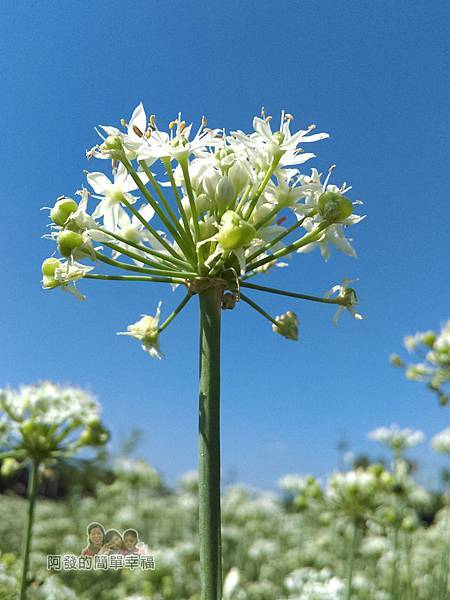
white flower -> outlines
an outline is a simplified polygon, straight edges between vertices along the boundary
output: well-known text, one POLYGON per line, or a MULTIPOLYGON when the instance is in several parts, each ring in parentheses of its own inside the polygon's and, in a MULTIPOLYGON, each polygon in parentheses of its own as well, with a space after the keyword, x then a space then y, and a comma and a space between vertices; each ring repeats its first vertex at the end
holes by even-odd
POLYGON ((447 428, 442 431, 434 436, 431 441, 431 445, 436 452, 444 454, 450 454, 450 428, 447 428))
POLYGON ((400 429, 398 425, 394 424, 389 427, 381 427, 374 430, 368 434, 369 439, 377 441, 386 445, 395 452, 401 453, 407 449, 423 442, 425 438, 423 432, 419 430, 413 430, 408 428, 400 429))
POLYGON ((255 133, 249 136, 245 134, 241 131, 231 132, 231 143, 234 139, 251 148, 256 150, 260 153, 266 150, 271 160, 278 160, 279 166, 298 165, 316 156, 313 154, 304 154, 302 149, 296 147, 301 143, 318 141, 330 136, 324 133, 309 135, 316 126, 311 126, 306 130, 300 130, 292 135, 290 131, 290 125, 291 117, 287 115, 283 111, 281 117, 280 130, 273 133, 270 124, 270 117, 266 118, 255 117, 253 121, 253 125, 255 133))
POLYGON ((338 307, 333 319, 333 323, 337 325, 340 315, 344 310, 348 310, 353 317, 357 320, 362 320, 363 316, 355 311, 354 307, 358 302, 357 296, 355 290, 347 286, 353 281, 345 278, 342 283, 334 286, 327 292, 325 294, 324 298, 329 298, 333 296, 344 300, 344 303, 338 307))
POLYGON ((180 116, 171 123, 170 134, 155 128, 150 129, 148 134, 141 137, 136 133, 136 129, 140 130, 145 114, 141 105, 133 112, 134 118, 128 135, 124 139, 124 145, 136 152, 138 160, 153 161, 157 159, 174 159, 178 161, 187 160, 190 155, 202 156, 207 147, 213 147, 221 142, 217 135, 219 130, 204 129, 203 122, 192 140, 189 140, 192 125, 187 126, 180 116))
MULTIPOLYGON (((105 228, 110 230, 115 231, 118 226, 129 224, 129 218, 121 203, 125 198, 131 205, 137 200, 129 192, 137 189, 137 185, 133 179, 127 172, 122 163, 113 172, 113 183, 105 174, 98 172, 88 173, 87 180, 97 195, 92 195, 93 198, 101 199, 92 215, 94 219, 102 217, 105 228)), ((146 183, 146 179, 141 173, 140 175, 142 182, 146 183)))
POLYGON ((118 332, 118 335, 126 335, 132 337, 141 341, 141 348, 153 358, 161 359, 163 355, 160 350, 159 341, 159 325, 161 302, 159 302, 155 316, 141 315, 141 319, 135 323, 128 326, 126 332, 118 332))

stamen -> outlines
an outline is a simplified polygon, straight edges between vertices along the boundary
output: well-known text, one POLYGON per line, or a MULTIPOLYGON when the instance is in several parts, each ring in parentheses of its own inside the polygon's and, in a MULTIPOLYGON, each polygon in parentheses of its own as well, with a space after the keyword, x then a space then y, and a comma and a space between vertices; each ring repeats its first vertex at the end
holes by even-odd
POLYGON ((204 127, 207 125, 207 120, 204 114, 202 117, 201 123, 203 128, 204 127))
POLYGON ((127 122, 123 117, 120 121, 120 122, 123 127, 127 127, 128 123, 127 122))
POLYGON ((135 134, 139 137, 143 137, 144 134, 143 133, 136 125, 133 125, 132 128, 135 134))

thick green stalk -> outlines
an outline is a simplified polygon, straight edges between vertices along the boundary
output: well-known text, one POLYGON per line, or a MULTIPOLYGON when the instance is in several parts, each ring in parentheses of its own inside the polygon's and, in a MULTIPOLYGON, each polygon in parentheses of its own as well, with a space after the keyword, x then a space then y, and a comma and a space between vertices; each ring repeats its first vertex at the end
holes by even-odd
POLYGON ((211 287, 199 294, 200 304, 200 354, 199 358, 200 376, 199 403, 199 527, 201 578, 201 600, 220 600, 222 596, 221 553, 221 519, 220 496, 220 334, 221 312, 221 288, 211 287))
POLYGON ((36 496, 37 485, 38 461, 33 460, 28 481, 28 510, 27 519, 25 527, 25 542, 23 546, 22 559, 22 573, 20 593, 20 600, 26 600, 26 594, 30 550, 34 517, 34 513, 36 496))

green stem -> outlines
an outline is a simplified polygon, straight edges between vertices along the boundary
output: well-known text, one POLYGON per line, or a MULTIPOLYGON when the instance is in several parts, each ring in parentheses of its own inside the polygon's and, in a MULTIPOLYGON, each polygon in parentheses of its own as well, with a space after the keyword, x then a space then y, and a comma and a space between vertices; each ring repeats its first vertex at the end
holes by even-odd
POLYGON ((28 581, 28 577, 29 559, 32 535, 37 487, 37 476, 39 464, 37 460, 33 460, 31 466, 28 482, 28 510, 27 519, 25 527, 25 541, 22 554, 22 574, 20 592, 20 600, 25 600, 28 581))
POLYGON ((142 167, 162 203, 173 222, 181 237, 187 245, 186 248, 192 258, 195 258, 195 244, 189 230, 189 233, 182 228, 178 220, 176 215, 162 192, 161 188, 159 184, 144 161, 140 161, 139 163, 142 167))
POLYGON ((136 276, 114 276, 103 274, 86 274, 82 279, 96 279, 100 280, 123 281, 132 281, 155 282, 181 284, 185 282, 183 279, 170 278, 166 277, 136 276))
POLYGON ((316 242, 319 238, 323 230, 329 226, 329 222, 323 222, 312 231, 296 242, 278 251, 267 257, 261 259, 247 266, 247 272, 248 272, 258 267, 282 257, 310 243, 316 242))
POLYGON ((352 526, 352 534, 349 551, 347 576, 346 597, 345 595, 346 600, 350 600, 352 593, 352 586, 353 576, 354 562, 356 551, 358 530, 357 521, 353 519, 352 526))
POLYGON ((121 201, 130 211, 143 225, 156 240, 175 258, 182 259, 183 257, 177 253, 175 249, 160 235, 130 203, 129 203, 124 196, 121 201))
POLYGON ((172 188, 177 204, 185 229, 187 235, 194 249, 195 247, 195 243, 191 231, 190 227, 189 220, 184 209, 178 189, 175 181, 170 159, 166 158, 163 158, 162 161, 164 165, 171 184, 172 188))
POLYGON ((178 267, 172 266, 164 268, 160 263, 146 259, 146 258, 127 249, 113 243, 104 242, 102 243, 111 249, 129 257, 135 260, 151 267, 155 270, 155 274, 159 274, 188 277, 195 277, 197 273, 190 271, 180 271, 178 267))
POLYGON ((182 310, 191 298, 193 296, 188 292, 184 298, 180 303, 173 311, 169 316, 161 325, 159 328, 159 333, 163 331, 174 319, 182 310))
POLYGON ((200 232, 198 220, 198 214, 191 182, 190 178, 188 162, 187 159, 182 159, 179 163, 182 169, 189 201, 191 212, 193 222, 197 241, 200 240, 200 232))
POLYGON ((155 191, 162 204, 166 210, 168 214, 172 220, 175 227, 178 227, 178 220, 170 205, 164 195, 159 184, 154 176, 151 172, 144 160, 138 161, 147 176, 155 191))
POLYGON ((254 225, 255 229, 258 230, 262 227, 267 223, 271 221, 282 208, 282 207, 277 205, 264 217, 254 225))
POLYGON ((239 286, 243 287, 261 291, 295 298, 300 299, 307 300, 315 302, 338 305, 345 305, 344 298, 326 298, 309 295, 298 293, 296 293, 278 289, 245 282, 241 282, 239 286))
POLYGON ((248 220, 252 213, 257 203, 257 202, 264 190, 272 176, 280 160, 283 153, 281 153, 277 158, 273 158, 272 162, 265 175, 253 198, 249 201, 249 206, 244 218, 248 220))
POLYGON ((252 300, 241 292, 240 293, 240 299, 241 299, 248 304, 264 317, 272 323, 278 327, 280 325, 276 320, 257 304, 252 300))
POLYGON ((160 219, 170 232, 177 243, 185 253, 186 249, 184 240, 180 235, 176 226, 175 228, 160 207, 156 199, 152 195, 148 189, 144 184, 130 162, 125 156, 121 160, 130 175, 147 201, 154 210, 160 219))
POLYGON ((97 259, 106 264, 122 269, 146 274, 151 275, 171 277, 182 279, 185 278, 193 278, 197 276, 196 273, 165 271, 158 269, 149 269, 135 265, 132 265, 111 259, 107 257, 96 251, 95 250, 95 255, 97 259))
POLYGON ((314 211, 301 219, 288 228, 273 239, 265 244, 246 259, 249 263, 255 258, 262 253, 266 252, 268 250, 291 233, 302 226, 305 220, 316 212, 314 211))
POLYGON ((221 570, 221 519, 220 496, 220 335, 221 313, 221 288, 211 287, 199 294, 200 304, 200 353, 199 360, 200 366, 199 413, 199 526, 201 582, 201 600, 221 600, 222 575, 221 570))
POLYGON ((178 259, 163 253, 155 250, 144 245, 131 241, 116 233, 100 227, 100 231, 106 233, 115 239, 121 242, 133 247, 150 255, 160 259, 161 261, 170 263, 185 268, 191 266, 186 260, 178 259))

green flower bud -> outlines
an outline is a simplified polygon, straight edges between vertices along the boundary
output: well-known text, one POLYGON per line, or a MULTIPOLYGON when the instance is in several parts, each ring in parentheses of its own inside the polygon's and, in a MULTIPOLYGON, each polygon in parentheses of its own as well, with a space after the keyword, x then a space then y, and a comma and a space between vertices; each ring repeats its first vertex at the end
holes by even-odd
POLYGON ((383 512, 383 517, 385 521, 393 525, 396 521, 396 513, 394 509, 390 508, 385 508, 383 512))
POLYGON ((9 477, 13 475, 20 467, 20 463, 14 458, 10 457, 4 459, 1 466, 1 475, 5 477, 9 477))
POLYGON ((318 198, 318 205, 319 211, 323 218, 331 223, 340 222, 344 220, 352 214, 353 208, 351 201, 344 196, 335 192, 325 192, 318 198))
POLYGON ((62 256, 66 257, 70 257, 73 250, 74 250, 83 244, 83 239, 81 235, 75 232, 71 231, 62 231, 57 238, 57 242, 59 250, 62 256))
POLYGON ((281 144, 284 142, 285 136, 281 131, 278 131, 273 134, 273 138, 276 142, 277 144, 281 144))
POLYGON ((296 314, 292 311, 288 311, 281 315, 276 317, 277 325, 273 324, 272 327, 273 331, 279 334, 288 339, 298 341, 298 319, 296 314))
POLYGON ((248 245, 256 235, 256 231, 254 227, 243 219, 234 211, 226 211, 223 216, 221 221, 221 225, 218 236, 218 241, 221 247, 226 250, 231 250, 248 245))
POLYGON ((206 212, 210 207, 210 200, 206 194, 200 194, 195 198, 195 202, 197 210, 199 214, 206 212))
POLYGON ((23 422, 20 427, 22 434, 24 437, 28 437, 34 434, 36 430, 36 426, 34 422, 30 419, 23 422))
POLYGON ((200 237, 200 241, 210 238, 216 234, 217 230, 217 229, 213 224, 200 221, 199 224, 200 237))
POLYGON ((50 212, 50 216, 52 220, 56 225, 63 226, 66 222, 70 215, 78 209, 78 205, 73 199, 69 198, 64 198, 57 201, 54 206, 50 212))
POLYGON ((235 189, 229 177, 224 175, 219 181, 216 187, 215 193, 215 197, 217 205, 220 211, 224 210, 234 201, 236 194, 235 189))
POLYGON ((412 532, 416 530, 417 528, 417 521, 412 517, 405 517, 402 522, 401 525, 402 529, 408 532, 412 532))
POLYGON ((393 485, 395 481, 395 476, 387 471, 385 471, 381 473, 380 477, 380 481, 383 485, 384 486, 389 487, 393 485))
POLYGON ((45 289, 53 289, 59 286, 61 284, 56 280, 55 280, 53 276, 49 276, 45 275, 43 277, 42 284, 45 289))
POLYGON ((436 334, 432 331, 427 331, 422 334, 422 343, 432 348, 436 340, 436 334))
POLYGON ((42 274, 45 276, 53 277, 55 273, 56 268, 60 265, 60 261, 58 259, 54 258, 48 258, 43 261, 41 268, 42 274))
POLYGON ((242 166, 236 163, 229 169, 228 176, 234 187, 236 194, 239 194, 244 188, 247 185, 249 177, 247 172, 242 166))
POLYGON ((393 366, 400 367, 404 367, 405 365, 404 361, 403 361, 399 355, 395 354, 391 354, 390 357, 390 361, 393 366))
POLYGON ((118 136, 109 136, 105 139, 104 144, 105 148, 109 150, 122 150, 123 147, 121 138, 118 136))
POLYGON ((308 501, 307 499, 304 495, 300 495, 295 498, 294 503, 295 507, 300 511, 302 511, 308 508, 308 501))
POLYGON ((79 441, 80 445, 87 446, 100 446, 106 443, 109 439, 109 433, 102 425, 94 427, 88 427, 84 430, 80 436, 79 441))
POLYGON ((2 563, 8 567, 13 565, 16 561, 16 557, 13 553, 9 552, 7 552, 2 554, 1 559, 2 563))
POLYGON ((372 473, 378 478, 384 473, 384 469, 383 465, 379 463, 376 463, 369 466, 368 470, 372 473))

